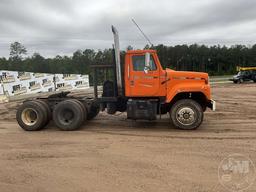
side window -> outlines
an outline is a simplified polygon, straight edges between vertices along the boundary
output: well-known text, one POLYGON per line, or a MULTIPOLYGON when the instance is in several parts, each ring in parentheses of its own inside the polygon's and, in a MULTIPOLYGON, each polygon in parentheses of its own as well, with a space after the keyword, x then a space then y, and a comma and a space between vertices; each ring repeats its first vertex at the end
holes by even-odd
POLYGON ((153 57, 151 54, 150 59, 150 69, 151 71, 155 71, 157 68, 153 57))
MULTIPOLYGON (((145 65, 145 55, 136 55, 132 57, 133 66, 133 70, 136 71, 144 71, 145 65)), ((157 68, 154 60, 152 54, 150 57, 150 71, 155 71, 157 68)))
POLYGON ((132 57, 133 66, 133 70, 136 71, 144 71, 145 63, 145 56, 143 55, 136 55, 132 57))

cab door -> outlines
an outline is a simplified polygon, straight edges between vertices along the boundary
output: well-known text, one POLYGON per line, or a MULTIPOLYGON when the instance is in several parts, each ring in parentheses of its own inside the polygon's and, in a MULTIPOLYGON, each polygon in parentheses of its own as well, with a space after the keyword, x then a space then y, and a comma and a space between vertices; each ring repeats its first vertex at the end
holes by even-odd
POLYGON ((159 78, 159 70, 156 64, 156 60, 152 54, 150 54, 149 60, 149 64, 150 65, 146 66, 146 54, 134 54, 136 55, 132 55, 130 60, 129 67, 130 68, 129 73, 129 82, 130 96, 135 97, 140 96, 147 97, 151 97, 158 96, 160 79, 159 78))

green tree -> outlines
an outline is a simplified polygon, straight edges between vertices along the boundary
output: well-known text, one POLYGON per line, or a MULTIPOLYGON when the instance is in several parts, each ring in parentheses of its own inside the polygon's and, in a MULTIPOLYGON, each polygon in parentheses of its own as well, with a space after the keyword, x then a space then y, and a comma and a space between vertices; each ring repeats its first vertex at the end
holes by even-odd
POLYGON ((0 58, 0 70, 8 70, 9 67, 8 62, 6 59, 7 58, 0 58))
POLYGON ((27 53, 27 50, 22 44, 18 42, 15 42, 11 44, 10 47, 10 58, 14 60, 22 60, 24 55, 28 54, 27 53))
POLYGON ((33 64, 34 72, 45 73, 49 72, 49 66, 46 59, 43 57, 38 53, 34 53, 30 61, 31 61, 32 66, 33 64))
MULTIPOLYGON (((159 45, 151 47, 147 46, 144 48, 150 48, 156 50, 161 63, 164 68, 168 67, 169 68, 181 71, 181 70, 202 71, 209 73, 211 75, 223 75, 236 73, 236 66, 256 66, 256 45, 251 46, 237 45, 229 47, 217 45, 213 46, 209 46, 193 44, 194 45, 179 45, 173 46, 159 45)), ((0 58, 0 70, 6 69, 8 70, 37 72, 54 73, 68 73, 91 74, 92 70, 91 65, 99 64, 102 65, 109 65, 113 64, 113 50, 111 49, 100 50, 96 51, 92 49, 79 50, 74 53, 71 57, 67 56, 57 56, 53 58, 44 58, 38 53, 24 58, 27 52, 25 47, 18 42, 14 42, 10 47, 10 59, 0 58)), ((110 70, 106 73, 100 71, 98 76, 103 80, 108 76, 114 76, 112 70, 110 70)), ((121 64, 124 65, 124 61, 125 51, 121 51, 121 64)))
POLYGON ((23 67, 25 66, 22 66, 23 56, 27 54, 27 50, 26 49, 22 44, 18 42, 15 42, 10 45, 10 56, 9 61, 10 67, 8 67, 12 70, 19 71, 23 71, 23 67))

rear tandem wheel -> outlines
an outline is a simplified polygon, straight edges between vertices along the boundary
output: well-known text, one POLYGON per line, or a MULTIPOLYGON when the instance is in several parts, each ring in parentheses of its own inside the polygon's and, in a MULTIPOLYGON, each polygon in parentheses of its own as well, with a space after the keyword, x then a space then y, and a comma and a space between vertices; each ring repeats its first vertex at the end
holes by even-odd
POLYGON ((81 104, 79 104, 79 101, 75 101, 74 99, 68 99, 70 100, 66 100, 59 103, 54 107, 53 114, 53 120, 58 128, 60 128, 60 130, 66 131, 70 131, 77 130, 81 126, 85 119, 85 114, 81 104))
POLYGON ((37 131, 45 127, 48 122, 48 116, 46 108, 46 106, 40 102, 34 101, 26 101, 19 107, 17 111, 16 116, 17 121, 21 128, 22 128, 27 131, 37 131))

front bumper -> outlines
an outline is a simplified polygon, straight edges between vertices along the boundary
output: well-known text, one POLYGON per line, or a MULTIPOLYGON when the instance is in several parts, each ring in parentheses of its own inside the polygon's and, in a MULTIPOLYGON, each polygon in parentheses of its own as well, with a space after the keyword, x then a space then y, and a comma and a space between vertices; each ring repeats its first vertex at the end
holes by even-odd
POLYGON ((207 106, 213 111, 216 111, 216 101, 212 100, 209 101, 207 106))

